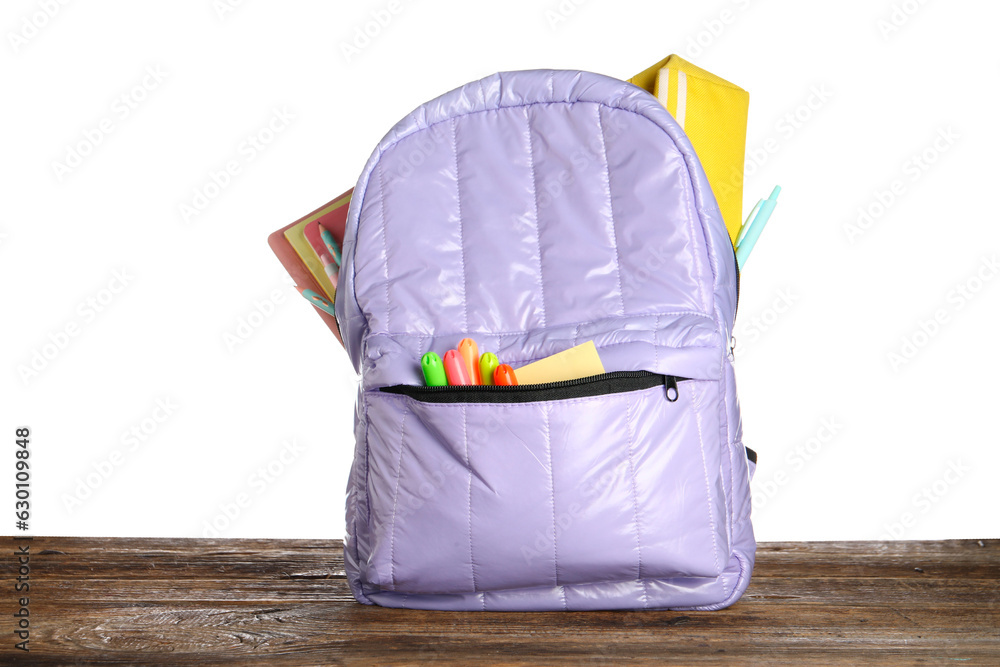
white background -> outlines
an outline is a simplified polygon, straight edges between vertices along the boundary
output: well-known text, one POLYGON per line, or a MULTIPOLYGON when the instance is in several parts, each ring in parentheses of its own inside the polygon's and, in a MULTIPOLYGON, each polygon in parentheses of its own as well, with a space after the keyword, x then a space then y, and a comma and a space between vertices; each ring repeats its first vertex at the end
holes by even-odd
POLYGON ((691 2, 343 2, 190 0, 162 3, 6 0, 1 14, 2 190, 0 217, 0 310, 2 317, 0 533, 14 532, 14 429, 31 426, 32 534, 341 538, 344 495, 353 446, 352 419, 356 377, 342 348, 293 288, 265 237, 352 186, 375 144, 396 121, 425 100, 499 70, 542 68, 586 69, 625 79, 673 52, 751 91, 745 209, 781 183, 781 202, 742 276, 737 367, 746 443, 758 451, 754 520, 759 540, 1000 538, 993 474, 1000 462, 996 341, 1000 284, 993 267, 1000 241, 995 205, 998 170, 997 3, 846 0, 832 4, 788 0, 691 2), (181 214, 232 159, 241 169, 194 217, 181 214), (294 117, 268 137, 275 111, 294 117), (252 150, 247 137, 261 135, 268 143, 252 150), (72 150, 87 154, 64 170, 72 150), (857 227, 860 208, 873 212, 857 227))

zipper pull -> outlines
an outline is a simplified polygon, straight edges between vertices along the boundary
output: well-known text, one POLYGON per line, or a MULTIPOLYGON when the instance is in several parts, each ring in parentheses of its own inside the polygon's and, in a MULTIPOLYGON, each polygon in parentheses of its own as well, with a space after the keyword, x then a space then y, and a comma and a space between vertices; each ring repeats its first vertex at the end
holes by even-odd
POLYGON ((679 395, 676 377, 669 375, 665 375, 663 383, 665 388, 666 397, 669 402, 677 402, 679 395))

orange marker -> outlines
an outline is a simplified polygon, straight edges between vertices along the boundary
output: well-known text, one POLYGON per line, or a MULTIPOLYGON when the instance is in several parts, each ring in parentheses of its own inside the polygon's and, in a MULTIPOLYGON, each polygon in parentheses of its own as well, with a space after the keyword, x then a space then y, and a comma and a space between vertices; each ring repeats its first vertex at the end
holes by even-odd
POLYGON ((483 385, 480 371, 478 346, 475 341, 470 338, 466 338, 461 340, 457 347, 457 350, 464 360, 468 369, 471 380, 471 384, 478 385, 483 385))
POLYGON ((500 364, 494 372, 494 384, 500 386, 516 386, 518 383, 514 371, 510 365, 504 364, 500 364))
POLYGON ((448 350, 444 357, 443 363, 448 382, 450 386, 468 385, 472 384, 468 369, 462 356, 455 350, 448 350))

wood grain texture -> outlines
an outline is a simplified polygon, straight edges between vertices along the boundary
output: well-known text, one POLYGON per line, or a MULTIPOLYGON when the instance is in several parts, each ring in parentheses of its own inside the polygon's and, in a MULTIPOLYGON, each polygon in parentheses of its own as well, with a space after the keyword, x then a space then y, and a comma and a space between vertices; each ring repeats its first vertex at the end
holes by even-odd
POLYGON ((5 539, 0 568, 3 578, 0 664, 156 664, 207 665, 228 663, 274 665, 382 664, 616 664, 711 663, 724 658, 741 664, 798 665, 854 665, 866 663, 1000 665, 1000 543, 992 541, 762 543, 751 586, 738 604, 718 612, 637 611, 633 612, 459 613, 384 609, 355 603, 345 582, 340 541, 153 539, 35 537, 5 539), (14 650, 16 547, 30 544, 30 653, 14 650))

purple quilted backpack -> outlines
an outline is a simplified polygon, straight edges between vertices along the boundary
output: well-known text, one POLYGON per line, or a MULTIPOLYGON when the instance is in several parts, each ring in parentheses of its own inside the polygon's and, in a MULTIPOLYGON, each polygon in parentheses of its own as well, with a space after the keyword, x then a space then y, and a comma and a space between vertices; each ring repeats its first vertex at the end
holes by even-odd
POLYGON ((351 589, 358 602, 394 607, 451 610, 719 609, 736 602, 749 584, 755 553, 749 486, 755 455, 743 446, 730 343, 739 291, 735 253, 706 178, 685 134, 654 97, 629 83, 587 72, 539 70, 501 73, 465 85, 419 107, 397 124, 379 144, 361 174, 350 205, 335 307, 346 347, 361 378, 356 414, 356 448, 348 489, 344 561, 351 589), (424 387, 420 356, 453 348, 465 336, 516 368, 592 339, 608 373, 578 380, 512 387, 424 387))

